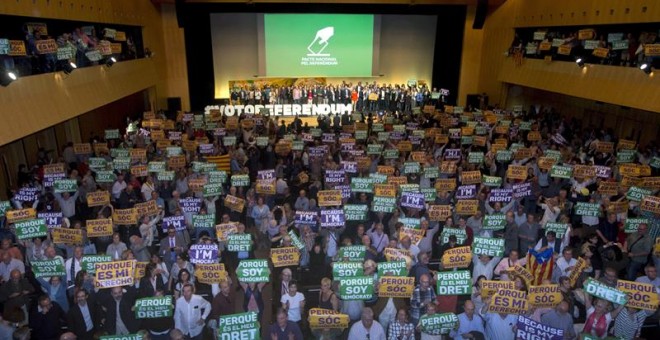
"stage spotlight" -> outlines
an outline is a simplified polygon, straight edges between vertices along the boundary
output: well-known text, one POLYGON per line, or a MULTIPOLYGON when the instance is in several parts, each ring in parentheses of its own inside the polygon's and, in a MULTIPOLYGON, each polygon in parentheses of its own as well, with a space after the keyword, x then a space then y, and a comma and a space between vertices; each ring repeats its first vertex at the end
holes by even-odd
POLYGON ((652 68, 650 64, 646 62, 645 62, 641 64, 639 68, 640 68, 644 73, 649 74, 652 72, 652 68))
POLYGON ((74 62, 70 62, 66 63, 66 62, 62 64, 63 72, 68 75, 72 73, 77 67, 77 66, 74 62))
POLYGON ((109 57, 111 58, 106 59, 105 64, 107 68, 108 66, 108 68, 113 66, 117 61, 114 57, 109 57))
POLYGON ((17 79, 17 76, 15 72, 9 71, 2 70, 1 72, 0 70, 0 85, 4 87, 8 86, 10 83, 17 79))
POLYGON ((577 57, 575 61, 578 66, 578 67, 583 68, 585 65, 584 61, 582 57, 577 57))

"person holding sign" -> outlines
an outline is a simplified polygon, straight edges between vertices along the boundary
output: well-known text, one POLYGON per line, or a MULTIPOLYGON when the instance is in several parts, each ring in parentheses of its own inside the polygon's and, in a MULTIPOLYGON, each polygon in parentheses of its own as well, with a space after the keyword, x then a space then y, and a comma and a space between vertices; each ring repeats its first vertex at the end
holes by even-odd
POLYGON ((477 313, 475 315, 476 308, 475 304, 471 300, 467 300, 463 305, 464 313, 458 314, 458 328, 451 331, 450 336, 456 339, 468 338, 470 332, 477 331, 483 333, 485 332, 484 327, 485 322, 482 316, 477 313))
POLYGON ((515 336, 514 327, 517 323, 517 315, 511 314, 506 314, 487 312, 490 304, 493 303, 492 297, 486 298, 486 300, 481 313, 485 321, 486 326, 485 333, 487 339, 508 340, 514 340, 515 336))
POLYGON ((643 310, 632 307, 625 307, 621 311, 615 319, 613 335, 622 339, 631 339, 640 337, 641 329, 647 318, 655 313, 655 311, 643 310))
POLYGON ((584 328, 582 333, 597 337, 598 338, 605 338, 610 324, 618 315, 624 309, 625 305, 620 305, 615 309, 610 311, 611 302, 603 299, 597 299, 593 304, 591 295, 585 293, 585 304, 587 311, 584 328))

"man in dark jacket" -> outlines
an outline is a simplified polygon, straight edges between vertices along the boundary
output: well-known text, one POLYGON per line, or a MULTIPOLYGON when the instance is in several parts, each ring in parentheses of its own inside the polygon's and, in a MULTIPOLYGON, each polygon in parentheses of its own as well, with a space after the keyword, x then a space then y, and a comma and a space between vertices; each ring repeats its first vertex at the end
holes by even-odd
POLYGON ((70 308, 67 317, 69 330, 75 334, 78 340, 90 340, 94 338, 94 333, 100 329, 100 320, 99 311, 96 304, 90 301, 87 291, 83 289, 77 291, 75 297, 75 303, 70 308))
POLYGON ((135 333, 139 330, 140 322, 135 317, 135 313, 131 310, 134 305, 136 297, 134 288, 129 286, 124 287, 113 287, 110 292, 109 297, 107 294, 101 303, 104 313, 105 318, 104 327, 105 331, 114 335, 125 335, 135 333))
POLYGON ((33 338, 47 340, 55 340, 59 338, 61 331, 61 327, 65 321, 65 315, 61 307, 55 302, 51 301, 48 295, 41 295, 38 300, 38 303, 36 307, 30 315, 29 322, 33 338))

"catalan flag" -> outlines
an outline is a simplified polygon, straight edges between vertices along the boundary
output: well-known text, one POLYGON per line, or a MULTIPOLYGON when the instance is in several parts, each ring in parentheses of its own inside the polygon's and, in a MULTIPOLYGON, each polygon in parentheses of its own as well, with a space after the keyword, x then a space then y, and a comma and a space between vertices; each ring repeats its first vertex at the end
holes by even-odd
POLYGON ((227 155, 217 156, 209 156, 205 157, 207 162, 215 164, 218 170, 223 170, 229 173, 230 169, 230 156, 228 153, 227 155))
POLYGON ((550 279, 552 275, 554 265, 553 254, 553 249, 549 248, 537 253, 534 249, 529 249, 527 256, 527 270, 533 275, 534 279, 533 285, 540 285, 544 279, 550 279))

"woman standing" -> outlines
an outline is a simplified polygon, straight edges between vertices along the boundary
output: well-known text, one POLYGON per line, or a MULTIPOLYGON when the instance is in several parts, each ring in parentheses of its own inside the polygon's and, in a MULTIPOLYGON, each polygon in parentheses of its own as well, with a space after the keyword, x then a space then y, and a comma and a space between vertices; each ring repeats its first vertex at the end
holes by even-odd
POLYGON ((339 300, 336 295, 332 288, 332 281, 328 278, 324 277, 321 281, 321 289, 319 295, 319 308, 337 311, 339 310, 339 300))
POLYGON ((244 291, 244 297, 243 308, 245 312, 256 312, 260 320, 263 315, 264 307, 264 303, 262 293, 262 289, 267 283, 264 282, 258 283, 251 282, 249 283, 240 282, 239 284, 244 291))

